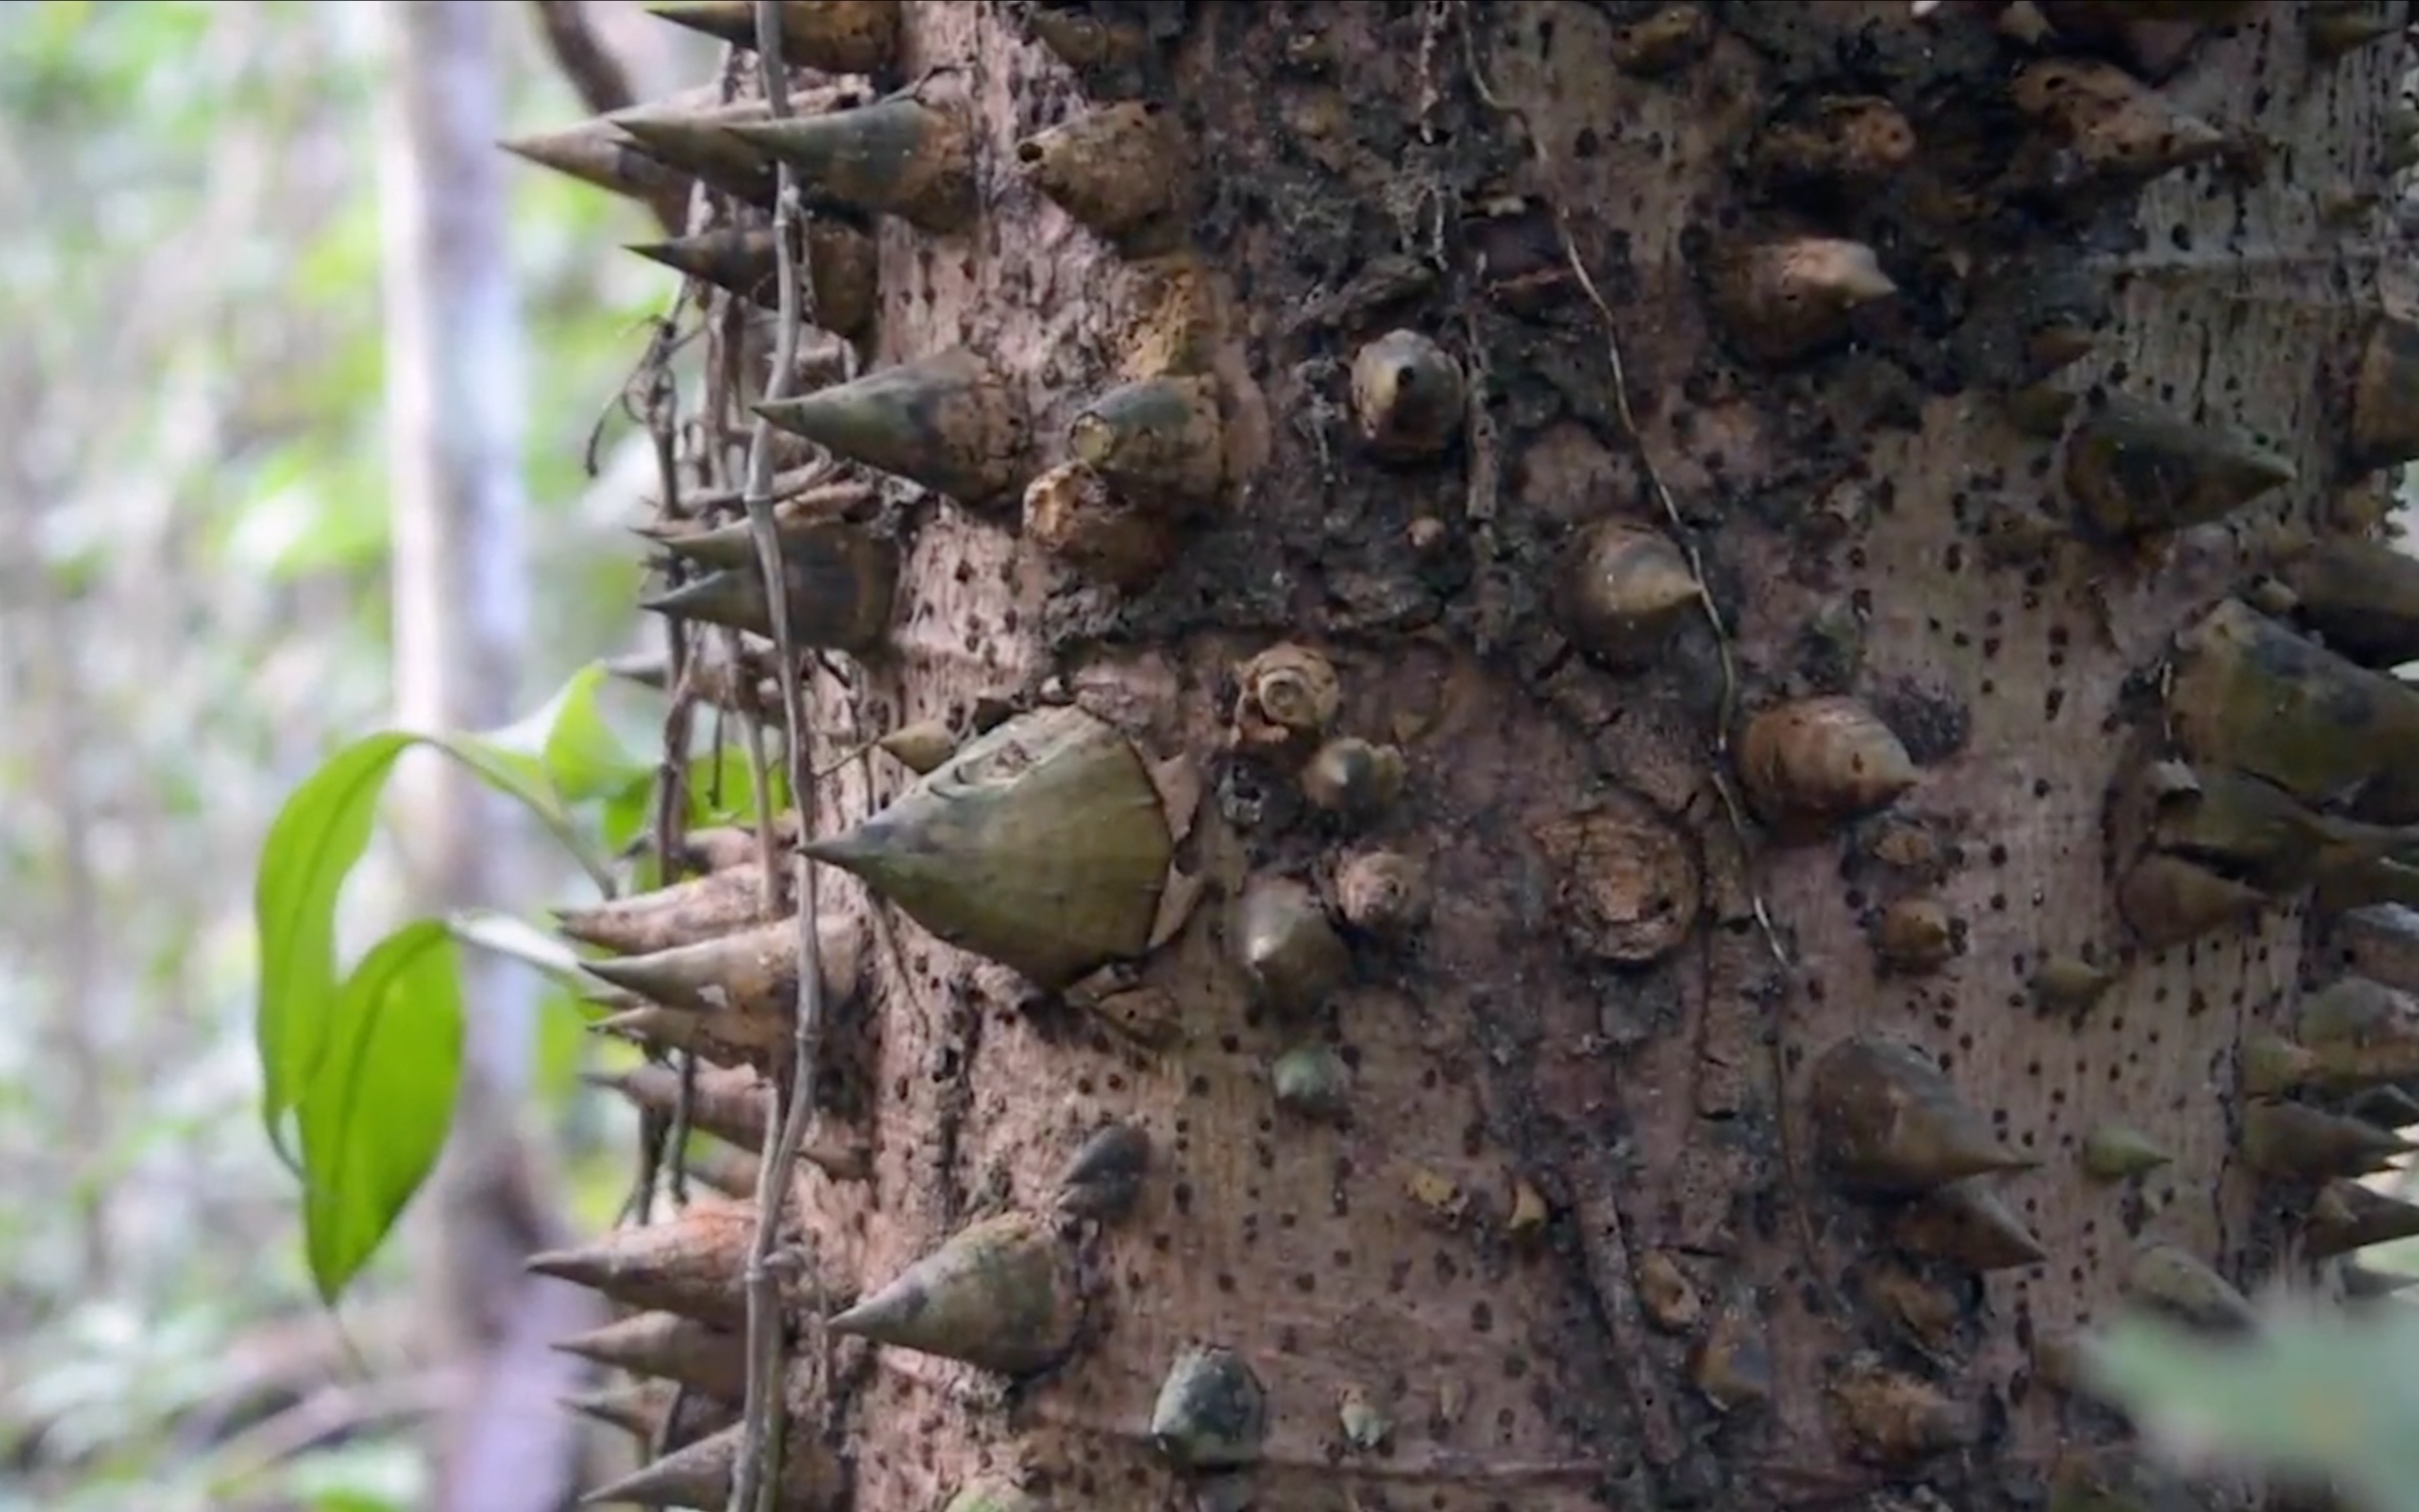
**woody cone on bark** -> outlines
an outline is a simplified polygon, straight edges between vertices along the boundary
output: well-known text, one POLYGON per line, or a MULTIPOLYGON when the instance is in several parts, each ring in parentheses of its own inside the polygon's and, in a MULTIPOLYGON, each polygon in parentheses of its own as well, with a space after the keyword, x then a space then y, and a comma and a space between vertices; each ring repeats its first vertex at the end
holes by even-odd
POLYGON ((2263 1505, 2283 1489, 2168 1466, 2093 1391, 2077 1342, 2130 1307, 2219 1331, 2258 1326, 2245 1295, 2279 1285, 2374 1307, 2361 1246, 2419 1232, 2419 1211, 2367 1187, 2419 1112, 2418 739, 2419 566, 2390 543, 2391 484, 2419 449, 2419 353, 2391 181, 2413 158, 2401 4, 2027 3, 716 3, 649 7, 733 46, 722 82, 512 145, 524 157, 653 206, 703 355, 702 409, 652 408, 665 466, 652 539, 667 657, 622 670, 665 687, 678 750, 698 719, 756 723, 802 801, 758 826, 681 834, 675 792, 656 834, 660 889, 561 916, 593 957, 601 1029, 647 1051, 609 1082, 654 1119, 715 1138, 688 1199, 532 1266, 604 1293, 621 1318, 564 1346, 629 1375, 587 1406, 642 1437, 646 1466, 595 1499, 680 1508, 1089 1509, 2166 1508, 2263 1505))

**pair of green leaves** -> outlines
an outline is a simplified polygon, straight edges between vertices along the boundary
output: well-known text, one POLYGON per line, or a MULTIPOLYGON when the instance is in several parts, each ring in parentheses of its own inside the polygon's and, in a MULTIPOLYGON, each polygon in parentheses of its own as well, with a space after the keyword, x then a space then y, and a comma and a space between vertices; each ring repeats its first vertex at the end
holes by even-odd
MULTIPOLYGON (((632 755, 598 707, 605 669, 595 665, 578 672, 542 711, 506 730, 484 735, 372 734, 343 747, 291 794, 267 833, 253 895, 260 974, 254 1028, 262 1085, 262 1119, 273 1149, 301 1181, 307 1262, 320 1297, 331 1304, 376 1252, 444 1147, 463 1067, 462 944, 494 936, 449 920, 416 920, 387 935, 346 970, 337 961, 335 918, 343 886, 367 848, 388 778, 405 752, 424 745, 440 751, 528 809, 603 887, 609 884, 610 859, 644 824, 654 763, 632 755)), ((691 764, 691 824, 724 822, 753 813, 753 788, 743 758, 725 750, 691 764)))

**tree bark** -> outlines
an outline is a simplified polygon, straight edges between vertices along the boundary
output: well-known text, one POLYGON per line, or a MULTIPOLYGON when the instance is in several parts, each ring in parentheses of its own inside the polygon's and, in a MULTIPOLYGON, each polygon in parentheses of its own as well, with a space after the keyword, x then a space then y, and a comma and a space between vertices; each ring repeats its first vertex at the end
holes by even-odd
MULTIPOLYGON (((2114 1473, 2121 1421, 2073 1389, 2066 1346, 2131 1294, 2176 1304, 2165 1245, 2246 1290, 2278 1277, 2340 1290, 2305 1244, 2312 1189, 2245 1158, 2244 1054, 2340 968, 2304 887, 2276 884, 2175 934, 2154 885, 2240 888, 2238 872, 2147 854, 2121 796, 2156 758, 2260 765, 2177 716, 2178 637, 2232 592, 2283 613, 2301 537, 2357 539, 2381 516, 2383 474, 2345 460, 2354 382, 2395 243, 2336 191, 2384 188, 2377 146, 2402 65, 2394 43, 2313 56, 2309 6, 2254 6, 2238 25, 2094 21, 2070 7, 1954 7, 1920 22, 1901 4, 1437 4, 907 5, 896 77, 969 124, 977 212, 963 230, 884 215, 872 373, 968 347, 1028 432, 1006 488, 910 496, 888 637, 817 688, 826 836, 895 801, 916 779, 854 743, 922 721, 1069 701, 1114 725, 1149 762, 1191 757, 1203 796, 1177 865, 1204 897, 1112 1005, 1167 1009, 1154 1044, 926 933, 904 895, 829 872, 824 905, 874 920, 862 1000, 836 1017, 823 1131, 871 1147, 871 1176, 803 1174, 798 1203, 833 1305, 872 1296, 978 1219, 1060 1202, 1059 1169, 1105 1121, 1143 1130, 1155 1156, 1132 1213, 1082 1233, 1085 1334, 1065 1360, 1008 1400, 938 1353, 844 1336, 825 1400, 854 1507, 923 1508, 998 1476, 1060 1508, 1250 1504, 1290 1508, 2022 1506, 2114 1473), (1121 383, 1208 377, 1221 432, 1219 506, 1176 525, 1132 509, 1142 567, 1018 493, 1083 446, 1081 418, 1121 383), (1266 1438, 1240 1476, 1180 1474, 1153 1422, 1171 1366, 1201 1344, 1234 1351, 1266 1395, 1266 1438), (1242 957, 1290 930, 1289 880, 1350 946, 1343 981, 1288 1011, 1242 957), (1165 162, 1137 130, 1094 159, 1017 145, 1132 98, 1164 104, 1165 162), (1304 739, 1269 740, 1279 659, 1308 655, 1336 673, 1340 702, 1304 739), (1368 856, 1386 851, 1425 880, 1425 926, 1387 934, 1368 856), (2183 530, 2154 529, 2235 456, 2261 485, 2183 530), (2122 1125, 2166 1159, 2119 1181, 2086 1172, 2122 1125), (2164 443, 2134 403, 2170 409, 2190 437, 2164 443)), ((1064 925, 1032 874, 916 883, 997 887, 1032 935, 1064 925)), ((850 458, 933 476, 930 434, 914 450, 850 458)))
MULTIPOLYGON (((407 728, 432 731, 496 728, 517 713, 517 675, 529 605, 521 464, 521 333, 506 235, 502 168, 492 147, 502 122, 501 83, 491 57, 495 8, 468 0, 392 0, 383 8, 392 63, 380 101, 379 167, 386 235, 385 274, 397 720, 407 728)), ((559 1227, 513 1119, 530 1085, 537 993, 525 970, 477 953, 465 960, 466 1060, 452 1137, 429 1186, 425 1313, 431 1352, 466 1382, 435 1421, 433 1506, 452 1512, 544 1512, 568 1503, 577 1438, 555 1402, 578 1381, 577 1366, 548 1349, 548 1340, 591 1320, 590 1302, 561 1285, 521 1274, 520 1258, 553 1239, 559 1227)), ((417 909, 430 914, 503 905, 526 888, 526 823, 512 807, 455 767, 419 753, 396 776, 395 798, 417 909)))

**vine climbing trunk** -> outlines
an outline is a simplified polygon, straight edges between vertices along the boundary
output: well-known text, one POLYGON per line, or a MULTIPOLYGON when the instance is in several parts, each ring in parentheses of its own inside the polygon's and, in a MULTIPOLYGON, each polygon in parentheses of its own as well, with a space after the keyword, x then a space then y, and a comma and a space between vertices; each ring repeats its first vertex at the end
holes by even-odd
MULTIPOLYGON (((2419 695, 2383 670, 2419 652, 2419 567, 2378 538, 2394 469, 2419 454, 2419 342, 2381 201, 2399 163, 2400 5, 801 3, 781 6, 795 120, 705 91, 513 145, 520 155, 651 203, 693 189, 703 230, 644 252, 682 272, 706 321, 739 324, 726 387, 762 394, 775 163, 797 174, 815 317, 864 374, 814 340, 772 422, 795 441, 779 507, 789 638, 808 650, 825 1026, 813 1132, 781 1216, 791 1366, 780 1506, 1006 1508, 2103 1507, 2239 1504, 2254 1489, 2147 1461, 2076 1369, 2075 1341, 2128 1303, 2230 1327, 2265 1282, 2362 1295, 2350 1250, 2419 1228, 2419 1214, 2357 1185, 2419 1113, 2419 954, 2374 904, 2410 900, 2419 695)), ((669 1071, 633 1066, 621 1090, 753 1150, 785 1085, 800 946, 759 905, 762 857, 738 828, 678 848, 703 876, 563 920, 592 946, 605 1032, 706 1061, 685 1101, 669 1071)), ((722 1506, 740 1447, 751 1202, 705 1198, 533 1263, 637 1310, 570 1347, 646 1376, 654 1462, 611 1494, 667 1506, 722 1506)), ((649 532, 684 575, 648 606, 750 636, 735 667, 703 636, 674 690, 779 725, 767 610, 728 446, 690 447, 649 532)), ((754 8, 704 1, 651 8, 745 46, 754 8)))
MULTIPOLYGON (((387 0, 382 9, 389 63, 378 106, 380 200, 383 222, 397 722, 421 731, 497 728, 513 717, 529 596, 520 470, 520 327, 507 244, 502 175, 492 147, 501 125, 501 84, 493 54, 496 9, 468 0, 387 0)), ((575 1365, 547 1347, 553 1335, 593 1320, 588 1298, 520 1270, 519 1259, 560 1232, 514 1119, 530 1088, 536 1002, 532 981, 511 963, 472 957, 465 969, 465 1054, 456 1122, 428 1191, 423 1317, 434 1361, 460 1373, 434 1428, 434 1488, 425 1505, 447 1512, 548 1512, 565 1505, 574 1477, 576 1437, 556 1401, 578 1383, 575 1365)), ((414 909, 429 914, 509 905, 522 886, 520 817, 465 773, 430 756, 398 770, 395 794, 414 909)))

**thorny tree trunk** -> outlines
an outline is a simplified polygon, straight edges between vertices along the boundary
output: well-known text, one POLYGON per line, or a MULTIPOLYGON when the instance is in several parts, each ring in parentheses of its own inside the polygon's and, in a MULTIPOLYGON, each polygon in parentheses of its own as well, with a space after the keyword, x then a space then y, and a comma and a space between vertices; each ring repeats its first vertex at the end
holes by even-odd
MULTIPOLYGON (((823 199, 884 211, 864 405, 811 398, 784 419, 849 463, 874 463, 952 496, 896 489, 897 602, 860 638, 831 579, 799 622, 856 653, 817 678, 820 835, 898 798, 916 779, 856 742, 936 718, 980 729, 1016 710, 1072 700, 1147 758, 1190 757, 1201 776, 1176 869, 1204 892, 1115 991, 1033 992, 908 916, 1044 977, 1075 906, 1044 891, 1073 858, 1114 861, 1132 772, 1045 753, 1067 716, 1018 715, 920 801, 957 824, 823 847, 825 910, 871 921, 859 991, 833 1005, 820 1162, 796 1189, 811 1268, 834 1308, 858 1299, 789 1505, 937 1508, 957 1487, 1068 1509, 2034 1506, 2051 1486, 2135 1508, 2121 1420, 2076 1390, 2067 1345, 2129 1295, 2222 1323, 2241 1300, 2218 1278, 2342 1288, 2346 1238, 2404 1225, 2325 1180, 2369 1169, 2419 1022, 2342 991, 2300 1010, 2360 942, 2366 970, 2419 988, 2408 947, 2326 911, 2408 892, 2398 836, 2314 811, 2407 825, 2413 694, 2339 656, 2385 666, 2414 652, 2406 582, 2362 603, 2344 585, 2390 567, 2378 464, 2417 453, 2405 319, 2377 212, 2404 5, 908 4, 883 86, 916 83, 929 135, 876 175, 790 149, 823 199), (965 849, 1020 803, 1019 759, 1087 772, 1097 809, 1003 862, 965 849), (1062 1238, 979 1231, 994 1277, 911 1280, 967 1317, 918 1323, 883 1289, 953 1236, 1000 1212, 1051 1213, 1062 1238), (1152 1150, 1131 1212, 1060 1167, 1105 1122, 1141 1131, 1152 1150), (1006 1395, 960 1359, 1026 1369, 1065 1342, 1068 1304, 1003 1278, 1080 1257, 1080 1335, 1055 1367, 1006 1395), (886 370, 942 386, 919 414, 884 411, 886 370), (1215 449, 1215 506, 1176 512, 1215 449), (941 848, 940 871, 909 870, 907 840, 941 848)), ((710 1209, 542 1264, 630 1303, 734 1321, 735 1232, 710 1209)), ((632 1330, 583 1346, 711 1382, 632 1330)), ((713 1048, 730 1014, 623 1019, 713 1048)), ((694 1009, 673 966, 631 966, 617 981, 694 1009)), ((1133 939, 1116 898, 1088 901, 1098 938, 1133 939)), ((712 1503, 718 1480, 657 1476, 677 1505, 712 1503)))
MULTIPOLYGON (((493 728, 512 717, 527 605, 516 409, 518 321, 504 239, 504 193, 493 146, 502 110, 491 49, 494 9, 464 0, 392 0, 384 9, 391 67, 381 109, 381 199, 387 227, 386 281, 398 722, 422 730, 493 728)), ((427 1322, 430 1352, 461 1375, 436 1425, 434 1507, 451 1512, 549 1512, 567 1501, 577 1440, 555 1404, 578 1374, 549 1344, 553 1335, 592 1320, 588 1301, 555 1283, 521 1274, 520 1257, 559 1233, 512 1118, 529 1085, 536 995, 524 972, 507 962, 472 959, 466 983, 466 1057, 456 1125, 431 1187, 427 1322)), ((430 913, 500 905, 515 892, 517 815, 462 772, 432 759, 400 773, 398 799, 417 904, 430 913)))

